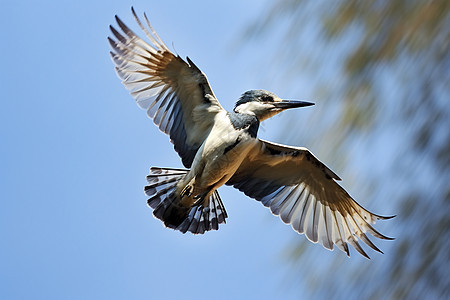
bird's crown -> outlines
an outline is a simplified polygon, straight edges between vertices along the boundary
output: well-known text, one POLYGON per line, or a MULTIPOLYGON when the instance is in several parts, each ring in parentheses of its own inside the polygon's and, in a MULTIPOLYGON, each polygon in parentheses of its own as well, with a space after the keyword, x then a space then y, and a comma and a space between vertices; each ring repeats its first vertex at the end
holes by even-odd
POLYGON ((240 105, 250 102, 256 101, 261 102, 273 102, 275 98, 279 98, 273 93, 265 90, 258 89, 260 90, 250 90, 243 93, 235 105, 235 108, 239 106, 240 105))

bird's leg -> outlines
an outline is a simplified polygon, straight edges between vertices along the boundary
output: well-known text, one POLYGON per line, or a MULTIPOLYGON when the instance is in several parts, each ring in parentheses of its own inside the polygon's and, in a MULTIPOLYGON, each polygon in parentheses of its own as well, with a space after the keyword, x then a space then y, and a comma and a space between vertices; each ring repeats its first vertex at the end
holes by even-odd
POLYGON ((185 196, 190 197, 192 195, 193 187, 195 181, 195 177, 189 181, 183 189, 180 194, 180 198, 183 198, 185 196))
POLYGON ((193 203, 193 207, 194 206, 200 205, 211 193, 212 188, 213 190, 213 186, 210 186, 206 191, 200 194, 194 196, 193 199, 196 201, 193 203))
POLYGON ((206 192, 199 194, 193 197, 194 200, 196 200, 193 204, 193 206, 201 205, 199 204, 202 203, 209 191, 206 191, 206 192))

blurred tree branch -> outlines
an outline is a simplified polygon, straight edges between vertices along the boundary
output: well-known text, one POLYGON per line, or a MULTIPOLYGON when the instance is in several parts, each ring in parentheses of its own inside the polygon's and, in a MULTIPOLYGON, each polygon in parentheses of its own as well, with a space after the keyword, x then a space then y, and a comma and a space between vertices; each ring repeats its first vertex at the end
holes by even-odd
POLYGON ((268 34, 273 27, 283 34, 270 36, 271 40, 278 40, 280 47, 273 55, 284 58, 286 69, 286 82, 294 82, 293 76, 306 73, 319 98, 328 102, 315 108, 316 115, 305 121, 304 126, 321 124, 319 140, 317 131, 294 134, 293 138, 316 146, 345 173, 356 169, 369 179, 371 188, 367 190, 368 183, 356 181, 352 189, 365 189, 367 197, 380 206, 395 207, 399 214, 396 224, 398 238, 386 253, 385 258, 376 264, 360 264, 352 268, 342 267, 350 263, 340 255, 326 261, 326 267, 319 268, 313 257, 317 248, 300 246, 292 252, 291 257, 296 264, 301 264, 301 273, 307 272, 310 285, 318 289, 310 292, 323 297, 357 295, 366 298, 398 298, 445 297, 450 295, 450 279, 447 272, 450 267, 450 186, 450 26, 449 1, 390 0, 374 1, 351 0, 341 1, 322 0, 314 2, 298 0, 280 0, 271 5, 266 14, 252 24, 244 34, 245 39, 257 39, 268 34), (341 270, 344 276, 337 278, 329 275, 330 270, 341 270), (308 36, 314 36, 314 44, 304 44, 308 36), (365 157, 364 163, 349 156, 365 157), (281 19, 288 24, 278 29, 281 19))

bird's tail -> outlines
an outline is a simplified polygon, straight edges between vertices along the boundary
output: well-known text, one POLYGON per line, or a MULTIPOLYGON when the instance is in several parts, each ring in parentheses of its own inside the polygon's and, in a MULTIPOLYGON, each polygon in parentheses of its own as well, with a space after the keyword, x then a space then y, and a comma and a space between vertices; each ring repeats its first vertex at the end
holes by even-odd
POLYGON ((217 230, 219 224, 224 223, 227 216, 224 206, 217 191, 214 191, 210 198, 205 201, 196 202, 191 206, 188 207, 181 205, 181 201, 176 193, 177 183, 187 174, 189 170, 168 168, 151 167, 147 180, 149 184, 145 188, 145 193, 150 197, 147 202, 150 207, 154 209, 153 213, 155 217, 164 222, 165 226, 185 233, 189 231, 195 234, 200 234, 210 230, 217 230))

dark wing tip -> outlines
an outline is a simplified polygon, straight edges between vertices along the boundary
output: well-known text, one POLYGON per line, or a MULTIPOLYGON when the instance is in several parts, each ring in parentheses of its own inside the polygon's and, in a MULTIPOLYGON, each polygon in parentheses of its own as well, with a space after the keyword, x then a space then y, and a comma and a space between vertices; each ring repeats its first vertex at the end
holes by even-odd
POLYGON ((127 33, 127 34, 131 32, 131 31, 121 19, 116 15, 115 16, 116 21, 119 26, 123 31, 123 32, 127 33))
POLYGON ((363 256, 369 260, 371 259, 369 255, 361 248, 362 249, 357 249, 358 252, 363 256))
POLYGON ((397 215, 388 216, 384 216, 372 213, 371 214, 376 217, 377 220, 388 220, 393 218, 397 216, 397 215))
POLYGON ((188 64, 189 62, 190 67, 191 67, 200 72, 201 72, 201 71, 188 56, 186 57, 188 64))
POLYGON ((131 11, 133 15, 137 20, 138 18, 137 14, 133 6, 131 6, 131 11))
MULTIPOLYGON (((107 38, 108 42, 113 50, 114 50, 115 53, 118 46, 116 41, 112 38, 108 36, 107 38)), ((113 53, 111 50, 110 53, 113 53)))
POLYGON ((386 220, 391 219, 397 216, 398 215, 393 215, 391 216, 381 216, 381 219, 386 220))
POLYGON ((108 35, 107 39, 109 43, 111 46, 115 46, 115 41, 109 36, 108 35))
POLYGON ((371 259, 369 255, 361 248, 363 247, 358 246, 360 247, 355 249, 363 256, 369 260, 371 259))
POLYGON ((349 248, 346 242, 344 242, 343 245, 343 247, 347 256, 350 257, 350 253, 349 248))

